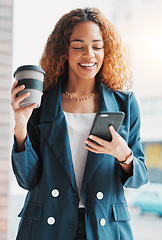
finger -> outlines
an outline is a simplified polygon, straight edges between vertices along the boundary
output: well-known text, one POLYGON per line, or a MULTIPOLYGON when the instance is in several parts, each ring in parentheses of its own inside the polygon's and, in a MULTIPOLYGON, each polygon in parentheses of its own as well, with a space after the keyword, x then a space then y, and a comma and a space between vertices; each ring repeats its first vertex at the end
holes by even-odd
POLYGON ((18 79, 17 81, 16 79, 12 86, 11 90, 11 94, 13 91, 16 87, 18 83, 18 79))
POLYGON ((23 93, 23 94, 18 96, 17 98, 16 96, 16 100, 19 102, 23 101, 24 99, 30 96, 30 92, 25 92, 27 93, 23 93))
POLYGON ((16 87, 16 81, 11 90, 11 104, 12 106, 16 105, 14 104, 19 105, 19 103, 17 103, 17 99, 18 101, 19 99, 17 96, 18 93, 26 87, 23 85, 16 87))
POLYGON ((97 144, 91 141, 87 140, 83 141, 87 144, 86 146, 99 152, 103 152, 103 146, 97 144))
POLYGON ((24 107, 20 107, 23 108, 24 110, 33 109, 37 107, 37 104, 35 103, 32 104, 24 107))
POLYGON ((93 135, 89 135, 89 137, 87 138, 91 139, 96 142, 102 146, 107 146, 108 142, 100 138, 93 135))
POLYGON ((114 127, 112 125, 108 127, 110 128, 109 129, 112 136, 112 138, 113 140, 115 136, 116 138, 117 134, 117 133, 114 127))
POLYGON ((86 145, 85 144, 86 149, 87 149, 92 152, 95 153, 103 153, 103 151, 100 151, 86 145))
POLYGON ((84 142, 89 145, 89 146, 93 148, 98 148, 96 147, 100 145, 96 144, 98 143, 96 142, 86 139, 84 142))
POLYGON ((24 106, 18 106, 17 109, 14 109, 15 113, 17 111, 24 111, 24 112, 28 110, 32 110, 37 107, 37 104, 35 103, 32 104, 27 106, 22 107, 24 106))
POLYGON ((25 88, 25 85, 20 85, 20 86, 13 88, 12 92, 11 93, 12 96, 14 97, 21 91, 25 88))
POLYGON ((17 110, 20 106, 20 103, 25 99, 30 96, 30 93, 28 92, 26 93, 25 93, 17 97, 12 96, 14 97, 12 97, 11 104, 13 108, 13 110, 17 110))

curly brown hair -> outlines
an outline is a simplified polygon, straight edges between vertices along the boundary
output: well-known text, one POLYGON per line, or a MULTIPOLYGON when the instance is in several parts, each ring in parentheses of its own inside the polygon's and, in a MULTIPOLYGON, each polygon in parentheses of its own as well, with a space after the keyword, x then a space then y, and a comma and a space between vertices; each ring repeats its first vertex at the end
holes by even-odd
POLYGON ((87 8, 83 9, 75 9, 64 15, 62 17, 57 23, 54 29, 48 39, 40 63, 41 66, 46 73, 44 84, 44 91, 51 89, 57 82, 61 76, 67 72, 68 68, 68 56, 70 41, 70 37, 72 33, 74 26, 79 23, 84 22, 91 21, 95 23, 99 26, 102 36, 104 44, 104 59, 103 64, 100 70, 97 74, 102 82, 108 87, 114 90, 122 90, 131 88, 132 84, 131 77, 131 73, 127 66, 126 59, 124 55, 124 49, 121 44, 121 40, 119 36, 111 22, 103 16, 99 10, 95 8, 87 8))

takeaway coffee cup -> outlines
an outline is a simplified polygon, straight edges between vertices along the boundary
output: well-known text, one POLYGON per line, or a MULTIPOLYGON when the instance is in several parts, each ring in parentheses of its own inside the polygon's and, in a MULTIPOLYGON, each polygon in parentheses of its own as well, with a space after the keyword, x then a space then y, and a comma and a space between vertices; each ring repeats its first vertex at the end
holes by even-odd
POLYGON ((37 105, 36 108, 38 108, 39 107, 41 103, 41 99, 43 91, 43 83, 45 75, 45 73, 42 69, 41 67, 34 65, 25 65, 17 68, 17 70, 15 71, 13 76, 18 80, 18 82, 17 86, 24 85, 25 85, 25 89, 24 89, 17 94, 19 96, 27 92, 30 92, 30 96, 26 98, 22 101, 20 102, 20 106, 22 107, 30 105, 34 103, 38 104, 37 105))

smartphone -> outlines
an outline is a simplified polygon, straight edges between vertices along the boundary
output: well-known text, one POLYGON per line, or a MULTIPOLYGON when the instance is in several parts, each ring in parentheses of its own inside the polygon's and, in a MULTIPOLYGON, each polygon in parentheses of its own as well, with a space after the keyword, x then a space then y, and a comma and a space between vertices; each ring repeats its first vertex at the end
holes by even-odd
POLYGON ((115 129, 118 133, 118 131, 123 120, 125 116, 125 113, 120 111, 121 112, 103 112, 97 113, 96 118, 95 116, 94 122, 93 124, 89 135, 94 135, 102 139, 107 141, 111 141, 112 139, 111 132, 110 134, 109 126, 112 125, 115 129))

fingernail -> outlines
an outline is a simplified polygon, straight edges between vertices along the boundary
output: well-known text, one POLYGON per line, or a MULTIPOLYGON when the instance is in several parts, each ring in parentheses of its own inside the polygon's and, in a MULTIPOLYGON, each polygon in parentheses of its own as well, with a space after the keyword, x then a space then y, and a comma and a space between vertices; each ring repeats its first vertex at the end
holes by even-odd
POLYGON ((21 85, 20 87, 21 89, 25 88, 25 85, 21 85))
POLYGON ((88 144, 88 141, 87 140, 83 141, 87 144, 88 144))
POLYGON ((93 139, 93 136, 91 135, 87 138, 93 139))

